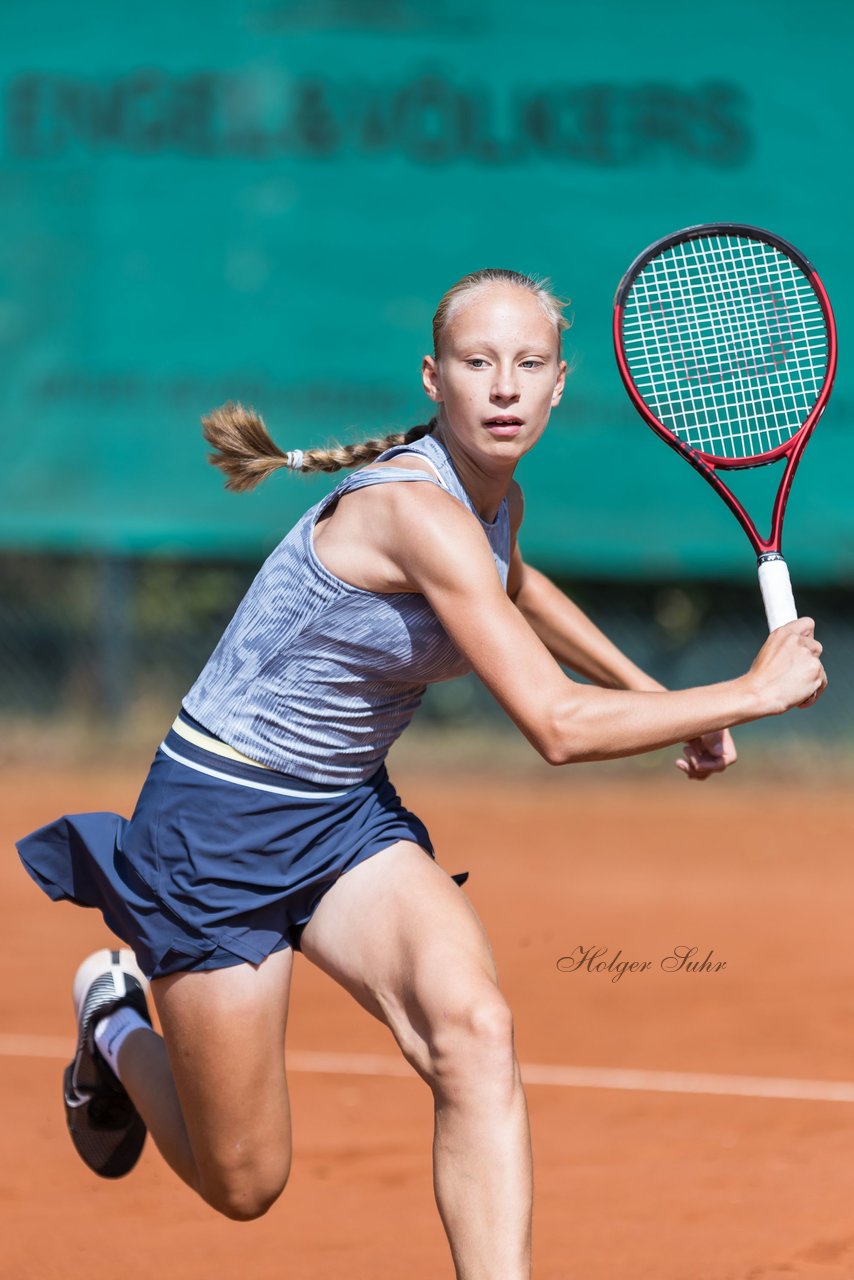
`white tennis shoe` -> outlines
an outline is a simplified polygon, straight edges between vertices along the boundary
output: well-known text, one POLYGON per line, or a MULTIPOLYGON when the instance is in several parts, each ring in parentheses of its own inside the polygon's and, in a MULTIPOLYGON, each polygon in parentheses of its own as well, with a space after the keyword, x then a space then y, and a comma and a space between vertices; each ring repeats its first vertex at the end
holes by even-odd
POLYGON ((78 1043, 74 1058, 64 1071, 64 1101, 68 1130, 78 1154, 95 1173, 106 1178, 118 1178, 129 1172, 139 1159, 146 1136, 146 1127, 125 1089, 95 1045, 94 1032, 99 1021, 124 1006, 132 1007, 151 1026, 146 998, 147 982, 130 950, 103 950, 91 954, 78 968, 73 982, 72 997, 78 1025, 78 1043))

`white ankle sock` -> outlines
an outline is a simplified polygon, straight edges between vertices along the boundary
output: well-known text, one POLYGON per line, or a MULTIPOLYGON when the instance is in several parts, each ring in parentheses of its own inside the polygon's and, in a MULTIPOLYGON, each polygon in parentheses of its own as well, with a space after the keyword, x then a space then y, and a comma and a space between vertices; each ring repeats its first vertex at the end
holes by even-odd
POLYGON ((96 1026, 94 1036, 96 1046, 117 1077, 121 1078, 118 1068, 118 1056, 126 1037, 139 1028, 149 1028, 148 1024, 135 1009, 127 1005, 123 1005, 111 1014, 101 1019, 96 1026))

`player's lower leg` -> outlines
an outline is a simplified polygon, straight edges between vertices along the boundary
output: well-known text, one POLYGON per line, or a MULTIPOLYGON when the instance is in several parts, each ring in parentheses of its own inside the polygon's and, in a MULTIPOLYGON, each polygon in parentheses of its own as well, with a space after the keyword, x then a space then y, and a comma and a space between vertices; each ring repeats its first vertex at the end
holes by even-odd
POLYGON ((119 1052, 117 1073, 148 1129, 152 1139, 163 1157, 177 1175, 194 1190, 198 1190, 198 1174, 163 1039, 151 1028, 141 1028, 130 1033, 119 1052))
POLYGON ((434 1155, 434 1185, 438 1207, 450 1242, 458 1280, 530 1280, 532 1176, 530 1136, 525 1098, 517 1066, 511 1081, 496 1079, 494 1083, 475 1068, 465 1074, 458 1072, 434 1084, 435 1110, 434 1155))

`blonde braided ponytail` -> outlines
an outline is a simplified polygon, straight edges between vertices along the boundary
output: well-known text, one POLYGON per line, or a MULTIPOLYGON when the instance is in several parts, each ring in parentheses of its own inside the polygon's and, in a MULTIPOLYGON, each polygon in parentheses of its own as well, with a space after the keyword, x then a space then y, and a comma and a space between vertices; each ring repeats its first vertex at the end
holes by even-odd
POLYGON ((352 444, 285 452, 275 444, 262 419, 252 408, 229 402, 202 418, 204 439, 213 447, 208 459, 226 475, 225 488, 236 493, 252 489, 276 470, 282 468, 307 472, 332 472, 367 464, 391 447, 411 443, 432 431, 436 422, 435 418, 426 424, 414 426, 404 432, 397 432, 352 444))
MULTIPOLYGON (((279 468, 309 472, 331 472, 367 464, 392 447, 409 444, 432 432, 437 423, 435 417, 425 424, 353 444, 284 452, 273 441, 261 417, 252 408, 229 402, 202 418, 204 439, 213 447, 208 460, 226 475, 226 489, 237 492, 251 489, 279 468)), ((441 299, 433 320, 434 354, 438 359, 443 332, 467 296, 489 285, 509 285, 527 290, 537 298, 555 328, 559 353, 561 333, 569 325, 562 312, 566 304, 553 293, 549 281, 508 270, 491 268, 470 273, 453 285, 441 299)))

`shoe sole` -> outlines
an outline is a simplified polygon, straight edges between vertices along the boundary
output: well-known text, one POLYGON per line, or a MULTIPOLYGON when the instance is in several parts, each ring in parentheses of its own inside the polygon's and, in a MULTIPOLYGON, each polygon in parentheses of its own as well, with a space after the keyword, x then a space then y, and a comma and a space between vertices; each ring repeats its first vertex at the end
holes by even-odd
POLYGON ((74 1096, 73 1081, 73 1062, 66 1067, 63 1077, 63 1097, 68 1131, 76 1151, 88 1168, 102 1178, 117 1179, 129 1173, 139 1160, 147 1134, 146 1126, 128 1097, 104 1095, 85 1099, 75 1106, 68 1099, 74 1096), (120 1141, 116 1143, 117 1132, 123 1133, 120 1141))

